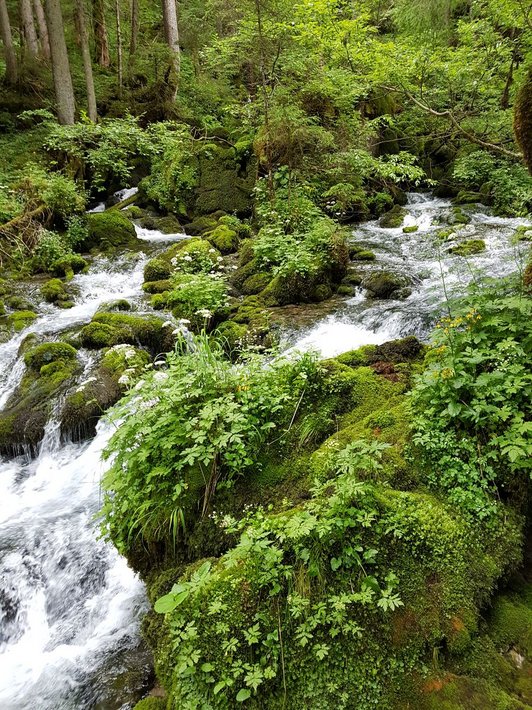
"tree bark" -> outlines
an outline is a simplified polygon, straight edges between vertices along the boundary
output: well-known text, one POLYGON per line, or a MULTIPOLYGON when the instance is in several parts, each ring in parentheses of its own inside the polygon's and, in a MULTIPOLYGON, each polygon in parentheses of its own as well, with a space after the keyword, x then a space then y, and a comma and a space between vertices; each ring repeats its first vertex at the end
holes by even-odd
POLYGON ((72 125, 75 120, 75 100, 65 37, 60 0, 46 0, 45 7, 50 44, 53 76, 57 105, 57 113, 59 122, 64 125, 72 125))
POLYGON ((30 57, 35 58, 38 54, 39 48, 38 41, 32 9, 31 0, 20 0, 20 13, 23 31, 24 40, 27 53, 30 57))
POLYGON ((115 0, 115 14, 116 22, 117 44, 117 67, 118 89, 118 94, 120 98, 122 97, 123 83, 123 66, 122 43, 122 34, 120 8, 120 0, 115 0))
POLYGON ((50 48, 48 32, 45 15, 41 0, 33 0, 33 6, 38 28, 39 37, 41 46, 41 53, 46 59, 50 59, 50 48))
POLYGON ((85 14, 85 6, 83 0, 76 0, 76 10, 79 29, 81 49, 87 93, 88 115, 91 121, 96 122, 98 118, 97 113, 97 107, 93 77, 92 64, 85 14))
POLYGON ((166 39, 170 50, 170 65, 169 82, 172 92, 172 100, 176 98, 179 83, 180 65, 180 55, 179 34, 177 16, 176 0, 162 0, 163 15, 166 39))
POLYGON ((0 31, 4 47, 5 60, 6 64, 6 70, 5 77, 8 84, 16 84, 18 73, 17 60, 13 45, 11 28, 9 16, 6 4, 6 0, 0 0, 0 31))
POLYGON ((96 56, 96 60, 99 65, 106 68, 110 66, 110 59, 109 46, 105 15, 105 0, 93 0, 94 36, 95 34, 96 56))
POLYGON ((137 47, 139 27, 139 0, 131 0, 131 31, 130 36, 129 59, 129 67, 131 71, 133 65, 137 47))

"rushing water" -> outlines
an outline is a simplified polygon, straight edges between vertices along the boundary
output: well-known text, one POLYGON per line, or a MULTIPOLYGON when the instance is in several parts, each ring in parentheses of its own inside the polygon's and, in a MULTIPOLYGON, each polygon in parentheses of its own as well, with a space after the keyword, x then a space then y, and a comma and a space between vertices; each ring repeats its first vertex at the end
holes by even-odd
MULTIPOLYGON (((98 538, 94 517, 100 502, 101 451, 112 433, 108 425, 101 422, 92 443, 61 443, 56 419, 52 415, 37 459, 22 458, 0 461, 0 710, 112 710, 131 707, 136 691, 146 680, 149 665, 139 645, 139 621, 146 608, 143 586, 114 549, 98 538)), ((446 295, 461 292, 477 273, 499 276, 516 270, 520 252, 510 238, 520 220, 501 220, 471 207, 472 223, 464 228, 468 237, 484 238, 487 252, 468 259, 449 255, 436 235, 440 228, 432 223, 450 210, 449 203, 423 195, 410 195, 406 224, 419 224, 419 232, 405 235, 401 229, 380 229, 375 222, 359 226, 352 237, 377 253, 377 262, 360 266, 364 270, 386 269, 408 275, 412 281, 412 294, 404 300, 371 300, 363 290, 343 303, 338 313, 323 318, 305 332, 294 330, 289 341, 300 348, 317 347, 326 357, 365 344, 413 334, 425 336, 446 295)), ((143 268, 147 257, 143 254, 115 260, 97 259, 86 274, 77 275, 70 286, 76 291, 75 307, 64 311, 42 304, 40 317, 30 327, 0 346, 0 408, 4 405, 24 374, 24 363, 17 353, 24 338, 31 332, 48 341, 67 329, 87 323, 102 303, 122 298, 140 299, 143 268)), ((138 228, 138 236, 147 242, 162 243, 184 238, 138 228)), ((85 378, 90 374, 92 355, 81 350, 85 378)))
POLYGON ((290 344, 299 349, 317 349, 327 358, 369 343, 376 344, 412 334, 425 339, 447 299, 463 294, 468 284, 482 277, 503 277, 517 270, 522 261, 526 245, 513 243, 515 228, 525 220, 500 218, 490 215, 488 210, 477 205, 463 208, 472 220, 468 225, 456 228, 459 240, 482 239, 487 243, 485 252, 465 258, 446 251, 457 241, 442 241, 437 234, 447 226, 443 221, 452 211, 450 202, 427 194, 412 193, 408 196, 407 215, 403 226, 418 225, 418 232, 404 234, 402 228, 392 229, 380 228, 377 222, 368 222, 355 228, 352 239, 375 253, 377 261, 360 263, 356 268, 363 273, 383 270, 406 276, 411 282, 412 293, 405 299, 372 299, 362 287, 358 289, 353 297, 345 301, 337 312, 318 321, 308 330, 293 329, 288 338, 290 344))
MULTIPOLYGON (((129 706, 150 672, 150 662, 139 642, 139 620, 147 608, 143 585, 111 546, 99 539, 94 517, 100 506, 101 452, 113 431, 101 422, 92 443, 60 443, 58 422, 52 415, 36 460, 25 457, 0 461, 0 704, 1 710, 77 710, 95 708, 106 710, 129 706)), ((17 356, 21 342, 31 332, 48 341, 68 329, 85 324, 103 303, 123 298, 140 300, 143 270, 147 257, 141 253, 116 260, 96 259, 88 273, 76 276, 69 286, 77 294, 73 309, 61 310, 42 304, 41 315, 30 327, 0 346, 0 408, 17 387, 24 370, 23 360, 17 356)), ((82 350, 79 355, 85 366, 82 379, 89 376, 94 357, 82 350)), ((160 233, 154 233, 154 242, 161 239, 160 233)))

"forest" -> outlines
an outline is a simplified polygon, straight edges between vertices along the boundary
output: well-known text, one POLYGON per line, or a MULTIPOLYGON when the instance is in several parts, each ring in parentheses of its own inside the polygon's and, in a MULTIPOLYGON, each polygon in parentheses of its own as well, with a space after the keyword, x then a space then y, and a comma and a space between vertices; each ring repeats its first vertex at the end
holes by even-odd
POLYGON ((235 710, 532 710, 532 4, 525 0, 0 0, 0 707, 9 710, 235 710))

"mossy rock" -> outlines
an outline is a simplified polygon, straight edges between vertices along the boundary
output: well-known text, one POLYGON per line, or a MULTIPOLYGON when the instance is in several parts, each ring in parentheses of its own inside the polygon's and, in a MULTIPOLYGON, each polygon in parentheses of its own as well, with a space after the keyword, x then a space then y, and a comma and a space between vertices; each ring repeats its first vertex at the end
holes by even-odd
POLYGON ((121 344, 106 350, 97 366, 87 379, 67 394, 59 415, 62 435, 69 439, 78 441, 94 435, 97 423, 103 413, 118 401, 127 388, 128 384, 132 384, 151 360, 149 353, 133 346, 121 344))
POLYGON ((42 367, 51 363, 59 361, 64 362, 75 361, 77 357, 77 351, 70 345, 63 342, 51 342, 38 345, 27 351, 24 356, 24 360, 27 367, 39 373, 42 367))
POLYGON ((144 269, 144 281, 149 283, 168 280, 174 270, 169 262, 159 257, 149 260, 144 269))
POLYGON ((516 229, 514 235, 517 241, 532 241, 532 226, 524 225, 519 225, 516 229))
POLYGON ((450 219, 450 223, 453 224, 465 225, 471 223, 471 217, 464 212, 461 208, 457 207, 453 209, 452 215, 450 219))
POLYGON ((154 221, 156 229, 166 235, 175 234, 180 234, 184 231, 178 219, 173 215, 167 215, 162 217, 156 218, 154 221))
POLYGON ((150 696, 141 700, 134 706, 133 710, 166 710, 167 704, 165 699, 157 697, 150 696))
POLYGON ((108 302, 103 304, 98 308, 98 312, 127 312, 132 310, 132 304, 128 300, 124 299, 120 299, 108 302))
POLYGON ((196 217, 197 218, 188 224, 184 226, 185 233, 191 236, 200 236, 206 233, 215 229, 217 225, 217 220, 209 216, 196 217))
POLYGON ((36 320, 38 316, 35 312, 27 310, 21 310, 7 316, 7 323, 9 327, 13 328, 15 332, 19 332, 23 330, 32 324, 34 320, 36 320))
POLYGON ((18 295, 12 295, 5 299, 5 304, 10 308, 16 311, 31 311, 33 305, 28 300, 18 295))
POLYGON ((220 324, 213 335, 219 340, 227 353, 230 354, 242 348, 242 346, 246 344, 247 340, 248 328, 246 325, 238 323, 234 321, 229 320, 220 324))
POLYGON ((381 298, 390 298, 396 295, 399 290, 407 286, 409 282, 404 276, 385 271, 381 271, 372 273, 365 277, 362 284, 374 297, 381 298))
POLYGON ((345 296, 349 296, 353 294, 353 290, 352 286, 346 284, 342 284, 338 287, 337 291, 338 295, 345 296))
POLYGON ((199 176, 193 208, 194 213, 198 215, 208 215, 220 210, 240 215, 248 214, 251 210, 252 202, 252 195, 257 175, 257 161, 253 155, 244 161, 233 148, 222 147, 214 144, 207 144, 202 147, 198 157, 198 172, 199 176))
POLYGON ((448 251, 453 254, 463 256, 469 256, 477 254, 485 251, 486 247, 484 240, 478 239, 473 240, 468 240, 450 248, 448 251))
POLYGON ((121 211, 130 219, 133 220, 139 220, 145 216, 145 211, 137 205, 132 205, 121 211))
POLYGON ((377 259, 375 253, 369 250, 361 250, 355 254, 352 258, 352 260, 357 261, 373 261, 377 259))
POLYGON ((5 305, 3 300, 0 300, 0 317, 2 317, 6 315, 5 305))
POLYGON ((167 352, 173 345, 173 339, 170 328, 163 327, 163 322, 160 318, 150 315, 133 315, 118 313, 96 313, 92 321, 81 329, 80 339, 83 346, 92 349, 99 349, 124 344, 138 345, 148 348, 152 353, 167 352))
POLYGON ((507 594, 497 597, 488 616, 489 634, 499 652, 506 652, 513 649, 519 652, 527 659, 532 660, 532 584, 525 587, 524 593, 518 594, 507 594))
POLYGON ((395 205, 394 207, 383 215, 382 216, 379 221, 379 226, 385 228, 398 228, 402 226, 404 219, 406 215, 406 210, 399 205, 395 205))
POLYGON ((259 272, 251 275, 245 280, 242 286, 242 292, 246 295, 254 295, 259 293, 265 289, 271 280, 271 275, 264 272, 259 272))
POLYGON ((312 300, 316 302, 321 302, 329 299, 333 295, 333 291, 330 285, 326 283, 321 283, 323 284, 319 284, 314 288, 312 296, 312 300))
MULTIPOLYGON (((257 259, 251 259, 239 267, 231 276, 231 282, 238 290, 242 291, 245 283, 248 279, 257 274, 263 273, 257 259)), ((269 281, 272 278, 270 274, 269 281)))
POLYGON ((83 271, 88 267, 88 263, 84 258, 77 254, 71 254, 61 258, 54 262, 51 268, 51 271, 58 276, 62 276, 70 280, 74 275, 83 271))
POLYGON ((239 238, 237 232, 232 229, 228 226, 224 224, 219 224, 214 230, 207 232, 205 236, 211 244, 223 254, 227 254, 235 252, 238 246, 239 238))
POLYGON ((409 226, 403 227, 403 233, 407 234, 416 232, 419 230, 419 226, 417 225, 413 225, 409 226))
POLYGON ((171 280, 167 279, 145 282, 142 287, 144 292, 150 294, 161 294, 167 292, 171 290, 173 286, 171 280))
POLYGON ((141 250, 144 246, 142 242, 137 238, 134 226, 129 219, 118 210, 111 210, 103 212, 91 214, 87 215, 88 236, 80 246, 83 250, 114 251, 118 249, 122 249, 141 250))
POLYGON ((483 196, 480 192, 467 191, 463 190, 459 191, 456 197, 453 201, 459 204, 474 204, 483 202, 483 196))
POLYGON ((245 265, 254 259, 254 249, 253 247, 254 243, 252 238, 247 238, 242 240, 239 247, 239 264, 241 267, 245 265))
POLYGON ((44 435, 45 427, 50 415, 52 405, 58 395, 66 390, 70 385, 74 376, 80 369, 75 349, 64 343, 45 343, 28 350, 24 357, 28 367, 19 385, 0 414, 0 452, 9 455, 18 454, 27 449, 34 455, 37 453, 39 445, 44 435))
POLYGON ((64 286, 63 282, 59 279, 51 279, 41 286, 41 293, 44 299, 49 303, 56 303, 60 301, 69 301, 69 296, 64 286))
POLYGON ((419 703, 419 710, 531 710, 531 706, 517 699, 488 681, 483 679, 455 676, 448 674, 442 677, 426 682, 423 696, 419 703))
POLYGON ((456 231, 451 227, 450 228, 439 230, 437 234, 438 238, 443 241, 448 240, 452 238, 456 235, 456 231))

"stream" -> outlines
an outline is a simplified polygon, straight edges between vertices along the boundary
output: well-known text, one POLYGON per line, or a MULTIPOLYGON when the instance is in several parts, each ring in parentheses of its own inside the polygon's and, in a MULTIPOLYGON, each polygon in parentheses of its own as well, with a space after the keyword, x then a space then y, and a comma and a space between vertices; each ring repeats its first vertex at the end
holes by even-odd
MULTIPOLYGON (((140 621, 147 608, 143 585, 114 548, 100 539, 94 516, 100 505, 101 452, 113 432, 109 424, 100 421, 95 439, 84 443, 60 442, 57 422, 52 415, 37 458, 0 459, 0 704, 1 710, 113 710, 131 708, 150 679, 151 661, 140 640, 140 621)), ((449 202, 424 194, 410 194, 405 225, 418 225, 418 232, 404 234, 402 229, 382 229, 376 221, 356 226, 353 239, 374 252, 378 259, 355 266, 364 272, 383 269, 409 276, 412 294, 403 299, 372 300, 361 287, 349 298, 336 301, 338 309, 306 326, 285 328, 286 345, 300 349, 316 348, 327 358, 367 343, 376 343, 413 334, 425 339, 448 295, 459 294, 477 275, 499 277, 517 270, 526 246, 517 244, 511 238, 521 221, 490 216, 489 211, 476 205, 464 208, 472 221, 461 229, 466 238, 485 239, 486 252, 467 258, 451 255, 436 234, 446 225, 434 224, 452 210, 449 202)), ((124 298, 142 304, 142 272, 148 256, 140 253, 113 260, 102 258, 94 260, 87 274, 76 275, 72 283, 77 293, 74 307, 64 311, 42 303, 39 317, 32 325, 0 346, 0 410, 18 385, 25 369, 17 351, 28 333, 36 333, 40 340, 54 339, 64 330, 87 323, 103 303, 124 298)), ((167 235, 138 228, 138 236, 146 241, 148 254, 183 235, 167 235)), ((91 371, 92 355, 82 349, 79 356, 85 364, 85 379, 91 371)))

